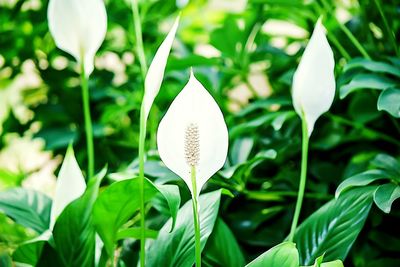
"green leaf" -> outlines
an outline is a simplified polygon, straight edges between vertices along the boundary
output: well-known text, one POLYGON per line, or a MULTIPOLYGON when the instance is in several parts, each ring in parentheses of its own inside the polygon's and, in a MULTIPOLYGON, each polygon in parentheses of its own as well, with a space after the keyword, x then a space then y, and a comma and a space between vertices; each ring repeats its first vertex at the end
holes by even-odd
POLYGON ((349 83, 342 86, 341 85, 340 92, 340 98, 343 99, 349 94, 355 91, 362 89, 372 89, 383 90, 387 89, 396 85, 396 83, 390 79, 382 76, 381 75, 369 74, 358 74, 353 77, 353 78, 349 83))
POLYGON ((373 166, 384 170, 393 177, 389 177, 391 178, 395 178, 400 179, 400 165, 397 159, 389 155, 385 154, 379 154, 372 160, 371 165, 373 166))
MULTIPOLYGON (((123 229, 118 232, 116 237, 117 239, 118 240, 127 238, 140 239, 141 229, 140 227, 131 227, 133 228, 129 228, 123 229)), ((149 229, 145 229, 145 237, 148 238, 154 239, 157 238, 158 234, 158 231, 153 230, 149 229)))
POLYGON ((361 58, 357 58, 352 60, 347 64, 346 65, 343 70, 345 72, 352 69, 358 68, 362 68, 373 72, 384 73, 390 74, 395 76, 400 77, 400 69, 395 66, 388 63, 375 61, 368 59, 361 58))
POLYGON ((390 179, 390 175, 385 171, 381 170, 370 170, 363 172, 350 177, 343 181, 338 187, 335 193, 335 197, 338 198, 341 193, 346 190, 352 188, 350 187, 364 186, 369 184, 375 181, 386 179, 390 179))
POLYGON ((291 242, 284 242, 279 244, 265 252, 250 263, 245 266, 248 267, 257 267, 274 266, 297 267, 299 266, 299 255, 295 244, 291 242))
POLYGON ((301 264, 308 265, 312 264, 318 256, 325 253, 324 259, 329 260, 334 260, 339 259, 344 260, 362 228, 369 213, 372 202, 372 193, 375 187, 363 187, 353 189, 343 193, 339 198, 331 200, 315 212, 302 223, 297 230, 294 238, 295 242, 298 246, 301 264))
POLYGON ((235 237, 229 228, 222 219, 218 218, 213 231, 207 242, 206 246, 203 253, 203 261, 206 261, 209 265, 214 267, 219 266, 241 267, 245 265, 245 260, 242 252, 237 242, 235 237))
MULTIPOLYGON (((172 225, 172 219, 168 220, 164 226, 162 227, 156 240, 152 241, 148 241, 148 251, 146 254, 146 265, 152 267, 162 266, 167 267, 177 266, 184 267, 192 267, 195 261, 194 244, 195 244, 192 201, 190 200, 179 210, 174 230, 170 233, 169 231, 172 225)), ((221 193, 222 191, 218 190, 213 192, 200 195, 199 201, 200 209, 200 215, 201 246, 203 249, 214 227, 218 213, 221 193)))
POLYGON ((100 174, 90 179, 86 190, 82 196, 69 204, 63 211, 56 221, 53 231, 53 235, 57 253, 65 266, 93 266, 94 262, 95 246, 95 229, 92 220, 92 209, 98 194, 100 183, 105 174, 106 170, 104 169, 100 174))
POLYGON ((13 260, 17 262, 22 263, 29 264, 33 266, 36 266, 41 256, 44 247, 51 237, 52 234, 50 230, 48 230, 39 236, 35 238, 20 244, 13 254, 13 260))
MULTIPOLYGON (((93 212, 93 221, 98 233, 103 241, 106 249, 109 256, 112 256, 114 252, 114 244, 117 239, 117 234, 120 227, 130 219, 139 208, 140 202, 139 189, 140 181, 138 178, 135 178, 113 183, 105 190, 100 194, 94 205, 93 212)), ((145 179, 144 188, 144 192, 145 202, 146 202, 153 198, 158 191, 147 179, 145 179)))
POLYGON ((18 223, 24 226, 32 229, 39 233, 43 232, 49 228, 50 219, 51 199, 42 193, 36 191, 19 188, 15 188, 6 191, 0 192, 0 211, 4 212, 8 216, 18 223))
POLYGON ((396 199, 400 198, 400 186, 397 185, 392 183, 387 183, 389 184, 385 184, 378 187, 374 194, 374 201, 376 204, 382 211, 386 213, 390 213, 392 204, 396 199))
POLYGON ((391 115, 396 118, 400 118, 400 89, 390 88, 388 89, 383 91, 379 96, 377 104, 377 109, 380 111, 384 110, 385 111, 386 111, 391 115))
POLYGON ((321 267, 344 267, 343 262, 340 260, 336 260, 334 261, 326 262, 321 264, 321 267))
POLYGON ((161 194, 162 198, 161 199, 165 201, 168 207, 169 214, 171 215, 173 222, 173 223, 171 227, 171 232, 175 226, 176 219, 180 204, 181 199, 180 198, 179 187, 175 185, 171 185, 153 184, 156 188, 161 194))

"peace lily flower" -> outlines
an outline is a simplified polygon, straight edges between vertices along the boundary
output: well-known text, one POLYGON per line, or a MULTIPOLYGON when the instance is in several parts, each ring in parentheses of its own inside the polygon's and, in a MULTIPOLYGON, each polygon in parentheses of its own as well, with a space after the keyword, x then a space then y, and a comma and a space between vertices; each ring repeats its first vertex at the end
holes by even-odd
POLYGON ((227 157, 228 143, 228 131, 221 111, 214 99, 197 79, 191 70, 190 78, 187 84, 174 100, 160 123, 157 134, 157 143, 160 156, 165 165, 183 179, 191 192, 192 196, 195 236, 195 252, 196 266, 201 266, 201 255, 199 209, 199 205, 197 201, 198 197, 203 186, 223 165, 227 157))
POLYGON ((56 185, 55 195, 52 206, 50 216, 50 229, 53 229, 55 223, 57 218, 62 212, 67 205, 73 201, 81 196, 84 192, 86 188, 86 183, 78 164, 75 158, 74 153, 72 147, 69 147, 59 173, 56 185))
POLYGON ((178 16, 175 21, 170 31, 165 39, 158 49, 154 57, 146 75, 145 82, 145 92, 143 101, 145 116, 147 118, 150 110, 155 98, 159 92, 164 75, 164 73, 170 51, 174 40, 179 23, 180 16, 178 16))
POLYGON ((324 113, 329 110, 334 98, 335 92, 334 61, 333 53, 326 38, 323 25, 320 18, 316 25, 310 40, 303 54, 302 58, 293 78, 292 98, 294 107, 297 113, 302 119, 306 121, 308 137, 311 136, 316 120, 324 113))
POLYGON ((161 121, 158 129, 157 138, 158 148, 160 156, 165 165, 183 179, 194 196, 198 196, 203 186, 211 176, 215 174, 223 165, 226 159, 228 147, 228 131, 221 111, 214 99, 191 72, 189 81, 172 103, 167 112, 161 121), (193 186, 191 177, 193 169, 197 178, 193 186))
POLYGON ((292 96, 294 108, 302 120, 302 155, 300 181, 295 211, 288 240, 293 241, 299 218, 306 184, 309 136, 310 138, 316 121, 324 112, 328 111, 333 101, 335 93, 334 60, 333 53, 326 38, 323 25, 320 18, 317 22, 312 35, 293 78, 293 83, 292 96))
POLYGON ((48 8, 48 18, 49 28, 52 35, 58 48, 68 53, 74 57, 81 66, 83 62, 85 75, 88 76, 92 73, 94 66, 94 56, 104 40, 107 28, 107 18, 105 6, 103 0, 50 0, 48 8))

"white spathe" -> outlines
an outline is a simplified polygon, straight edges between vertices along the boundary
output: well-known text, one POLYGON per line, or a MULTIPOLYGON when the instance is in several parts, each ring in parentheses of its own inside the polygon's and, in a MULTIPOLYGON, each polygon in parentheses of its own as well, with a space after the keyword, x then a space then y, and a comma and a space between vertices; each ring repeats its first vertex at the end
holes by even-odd
POLYGON ((56 185, 55 195, 52 206, 51 210, 50 221, 50 229, 53 229, 55 223, 57 218, 62 212, 67 205, 73 201, 81 196, 84 192, 86 188, 86 183, 75 157, 72 147, 69 147, 61 167, 58 177, 56 185))
POLYGON ((335 94, 334 59, 332 50, 325 35, 324 28, 319 18, 309 42, 304 52, 295 74, 294 72, 292 94, 293 104, 296 111, 301 118, 306 121, 309 137, 312 133, 316 120, 331 107, 335 94))
POLYGON ((224 165, 227 156, 228 146, 228 130, 222 113, 219 107, 211 95, 195 77, 191 71, 190 79, 186 85, 174 100, 160 123, 157 134, 157 138, 158 150, 161 158, 165 165, 184 180, 193 195, 199 195, 202 187, 207 181, 213 175, 224 165), (196 169, 196 182, 197 192, 193 192, 191 177, 191 167, 188 163, 185 154, 185 135, 187 130, 190 125, 194 125, 198 128, 199 146, 199 153, 198 162, 195 167, 196 169))
POLYGON ((94 68, 94 57, 104 40, 107 29, 107 16, 105 6, 103 0, 50 0, 48 8, 48 21, 50 32, 54 39, 57 47, 73 56, 79 64, 84 63, 85 71, 85 75, 89 76, 92 72, 94 68))
POLYGON ((159 92, 164 75, 164 73, 170 51, 174 40, 179 23, 179 15, 175 21, 170 31, 167 36, 158 49, 154 57, 146 75, 145 82, 144 106, 145 118, 147 119, 150 110, 155 98, 159 92))

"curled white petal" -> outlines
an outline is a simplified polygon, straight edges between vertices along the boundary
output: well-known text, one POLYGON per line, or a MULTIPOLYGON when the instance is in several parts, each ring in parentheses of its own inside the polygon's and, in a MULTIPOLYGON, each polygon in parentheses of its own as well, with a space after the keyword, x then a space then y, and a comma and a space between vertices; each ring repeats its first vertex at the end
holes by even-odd
POLYGON ((172 103, 159 125, 157 136, 157 141, 159 153, 162 160, 166 166, 182 178, 190 189, 191 193, 199 195, 202 187, 207 181, 213 175, 224 165, 226 159, 228 148, 228 131, 221 111, 214 99, 191 72, 191 77, 186 85, 172 103), (197 192, 193 191, 191 179, 191 164, 195 164, 196 172, 196 184, 197 192), (193 155, 188 155, 188 149, 192 151, 193 155))
POLYGON ((333 53, 326 38, 323 25, 321 23, 321 19, 319 19, 308 44, 303 54, 302 58, 293 78, 293 87, 292 92, 293 104, 296 111, 301 118, 306 120, 308 131, 308 137, 312 133, 316 120, 324 113, 329 110, 334 98, 335 92, 334 61, 333 53))
POLYGON ((94 57, 105 38, 107 27, 107 18, 105 6, 103 0, 50 0, 48 8, 48 22, 50 31, 56 43, 57 47, 73 56, 80 65, 83 61, 85 68, 85 75, 89 76, 93 70, 94 66, 94 57))
POLYGON ((51 210, 50 221, 50 229, 53 229, 55 222, 57 218, 62 212, 67 205, 73 201, 81 196, 84 192, 86 188, 86 183, 78 164, 75 158, 74 153, 72 147, 68 148, 68 149, 59 173, 56 186, 55 195, 52 206, 51 210))
POLYGON ((170 51, 174 40, 179 23, 179 17, 177 17, 170 31, 167 36, 158 49, 154 57, 146 75, 145 82, 145 92, 144 99, 145 117, 147 118, 148 115, 155 98, 159 92, 164 75, 164 73, 170 51))

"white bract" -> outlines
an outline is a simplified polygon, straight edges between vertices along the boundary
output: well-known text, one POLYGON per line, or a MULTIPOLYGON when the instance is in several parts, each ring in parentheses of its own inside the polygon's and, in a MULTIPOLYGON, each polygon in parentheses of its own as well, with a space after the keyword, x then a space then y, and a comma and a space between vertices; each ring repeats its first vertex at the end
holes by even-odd
POLYGON ((329 110, 334 98, 335 92, 334 63, 333 53, 326 38, 323 25, 321 23, 321 19, 319 19, 315 27, 314 31, 304 52, 299 65, 294 75, 293 80, 292 98, 294 107, 299 116, 306 121, 309 137, 312 133, 316 120, 324 113, 329 110))
POLYGON ((148 115, 155 98, 159 92, 160 88, 164 75, 164 73, 170 51, 174 40, 179 23, 179 17, 177 17, 170 31, 167 36, 158 49, 154 57, 146 75, 145 82, 145 93, 143 101, 144 101, 144 109, 146 119, 148 115))
POLYGON ((69 147, 59 173, 57 181, 55 195, 52 206, 51 210, 50 221, 50 229, 53 229, 55 223, 57 218, 62 212, 67 205, 73 201, 81 196, 84 192, 86 188, 86 183, 78 164, 75 158, 73 150, 71 147, 69 147))
POLYGON ((105 6, 103 0, 50 0, 48 8, 48 22, 50 31, 56 43, 57 47, 73 56, 79 64, 84 63, 85 71, 85 75, 88 76, 92 73, 94 66, 94 56, 104 40, 107 28, 107 16, 105 6))
POLYGON ((228 132, 222 112, 213 98, 191 72, 189 81, 172 103, 159 125, 157 136, 157 143, 160 156, 165 165, 184 180, 193 195, 198 196, 203 186, 212 175, 213 175, 223 166, 226 159, 228 147, 228 132), (193 190, 191 178, 191 171, 194 166, 196 174, 196 192, 193 190))

